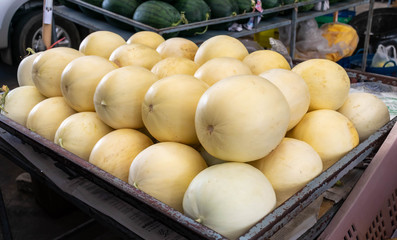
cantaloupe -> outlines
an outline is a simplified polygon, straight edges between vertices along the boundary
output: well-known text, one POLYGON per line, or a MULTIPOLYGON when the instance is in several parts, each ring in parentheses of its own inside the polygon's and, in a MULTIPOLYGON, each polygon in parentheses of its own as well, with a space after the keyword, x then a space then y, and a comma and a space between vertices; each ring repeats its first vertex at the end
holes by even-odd
POLYGON ((265 156, 271 152, 281 141, 285 136, 289 122, 290 116, 289 106, 281 91, 273 84, 270 81, 255 75, 239 75, 225 78, 212 85, 203 95, 198 103, 195 118, 195 125, 198 138, 202 146, 213 156, 222 160, 244 162, 256 160, 265 156))
POLYGON ((286 98, 289 105, 290 111, 290 122, 287 130, 291 129, 299 122, 309 109, 310 101, 310 94, 309 89, 306 83, 302 77, 296 73, 286 69, 270 69, 258 75, 267 79, 278 87, 286 98))
POLYGON ((193 178, 200 172, 206 168, 207 166, 204 160, 196 150, 189 146, 184 144, 173 142, 164 142, 151 145, 138 154, 132 162, 130 167, 128 183, 177 210, 183 212, 182 202, 185 192, 193 178))
POLYGON ((206 62, 200 66, 194 74, 195 77, 206 82, 210 86, 222 79, 230 76, 252 74, 250 68, 240 60, 230 57, 217 57, 219 58, 214 58, 206 62))
POLYGON ((310 145, 303 141, 291 138, 284 138, 280 144, 270 154, 263 158, 249 163, 257 168, 267 177, 275 191, 277 200, 277 206, 281 204, 301 189, 310 181, 320 174, 323 169, 323 164, 320 156, 310 145))
POLYGON ((272 69, 278 68, 290 70, 291 68, 288 62, 285 58, 284 56, 277 52, 272 50, 258 50, 253 52, 252 52, 242 60, 243 62, 249 66, 253 74, 258 75, 265 71, 272 69))
POLYGON ((387 105, 380 99, 375 95, 370 93, 362 92, 356 92, 354 93, 350 93, 346 101, 338 111, 348 118, 354 125, 359 135, 360 141, 361 142, 368 138, 371 135, 388 122, 390 121, 390 114, 387 105))
POLYGON ((235 162, 214 165, 207 168, 202 171, 191 181, 183 199, 183 207, 185 215, 216 231, 229 239, 235 239, 247 231, 256 223, 276 207, 276 198, 275 193, 269 181, 263 173, 254 167, 246 163, 239 163, 235 162))
POLYGON ((149 70, 158 62, 162 59, 159 53, 154 49, 142 44, 136 43, 129 44, 123 45, 114 50, 109 58, 109 60, 113 62, 120 67, 129 66, 129 65, 140 66, 147 68, 149 70))
POLYGON ((145 126, 152 136, 159 141, 173 141, 188 144, 198 144, 195 126, 195 113, 198 102, 203 93, 207 90, 208 86, 206 83, 190 75, 179 74, 170 76, 159 80, 150 87, 145 95, 142 107, 142 119, 145 126))
POLYGON ((52 97, 46 99, 35 105, 29 113, 26 124, 26 127, 30 129, 30 130, 51 141, 54 141, 56 131, 64 119, 76 113, 76 111, 68 105, 63 97, 52 97))
POLYGON ((198 48, 197 44, 190 40, 185 38, 178 37, 174 37, 166 40, 157 46, 156 51, 159 52, 162 58, 175 57, 181 57, 189 59, 193 61, 198 48))
POLYGON ((233 37, 226 35, 218 35, 208 39, 201 44, 198 49, 195 56, 194 61, 201 66, 203 64, 209 60, 213 58, 220 57, 232 57, 237 59, 242 60, 249 54, 247 49, 243 43, 237 39, 233 37))
POLYGON ((359 144, 359 136, 352 122, 346 117, 340 113, 334 110, 324 109, 308 112, 294 128, 288 132, 287 136, 293 138, 304 141, 314 148, 314 149, 320 156, 323 162, 323 170, 327 169, 340 159, 351 150, 359 144))
POLYGON ((85 56, 79 51, 72 48, 64 47, 57 47, 45 51, 40 54, 34 61, 32 67, 32 79, 35 86, 36 86, 40 93, 47 97, 62 96, 61 87, 61 76, 64 69, 71 61, 79 57, 85 56))
POLYGON ((199 66, 193 61, 189 59, 181 57, 168 57, 156 63, 151 70, 153 73, 157 75, 159 79, 173 75, 180 74, 194 75, 199 66))
POLYGON ((89 162, 118 178, 126 182, 128 182, 129 169, 134 158, 142 151, 153 144, 150 138, 137 130, 124 128, 112 131, 101 138, 94 146, 89 157, 89 162))
POLYGON ((338 64, 330 60, 324 59, 311 59, 300 63, 291 70, 303 77, 309 88, 311 103, 310 101, 309 111, 313 110, 324 109, 336 110, 340 108, 346 100, 348 96, 350 88, 350 79, 345 69, 338 64))
POLYGON ((122 45, 127 44, 123 37, 114 32, 108 31, 102 30, 104 31, 96 31, 91 33, 84 38, 81 42, 79 46, 79 51, 86 55, 94 55, 103 57, 108 59, 113 51, 118 47, 122 45))
POLYGON ((74 109, 79 112, 90 111, 95 111, 95 108, 93 99, 96 88, 102 77, 111 71, 117 69, 117 66, 107 59, 96 55, 91 55, 89 56, 84 56, 71 61, 65 68, 62 74, 60 86, 63 95, 67 103, 74 109))
POLYGON ((105 135, 113 130, 113 129, 101 121, 95 112, 79 112, 74 114, 73 114, 62 121, 55 134, 54 142, 58 145, 87 161, 89 160, 89 156, 94 145, 105 135))
POLYGON ((112 71, 105 75, 98 84, 94 94, 94 102, 95 110, 102 121, 103 121, 114 129, 127 128, 132 128, 136 129, 144 127, 142 119, 142 102, 147 91, 152 84, 158 80, 158 77, 153 73, 147 69, 139 66, 127 66, 112 71))
POLYGON ((127 39, 127 44, 137 43, 145 45, 153 49, 156 49, 159 45, 165 41, 164 37, 163 37, 159 34, 155 32, 149 31, 139 31, 130 36, 128 40, 127 39))

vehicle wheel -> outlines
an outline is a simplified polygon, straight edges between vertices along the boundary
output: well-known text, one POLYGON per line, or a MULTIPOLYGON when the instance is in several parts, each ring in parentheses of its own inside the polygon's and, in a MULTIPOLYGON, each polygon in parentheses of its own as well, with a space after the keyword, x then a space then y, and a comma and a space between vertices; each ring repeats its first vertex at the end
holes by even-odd
MULTIPOLYGON (((42 20, 43 16, 41 10, 37 11, 34 11, 26 15, 19 20, 15 26, 13 37, 13 61, 18 64, 21 60, 27 53, 26 48, 32 48, 36 52, 46 50, 42 40, 42 20)), ((78 49, 81 39, 77 27, 72 23, 59 17, 55 16, 55 28, 56 34, 55 39, 57 40, 64 37, 66 38, 55 46, 71 47, 77 49, 78 49)))

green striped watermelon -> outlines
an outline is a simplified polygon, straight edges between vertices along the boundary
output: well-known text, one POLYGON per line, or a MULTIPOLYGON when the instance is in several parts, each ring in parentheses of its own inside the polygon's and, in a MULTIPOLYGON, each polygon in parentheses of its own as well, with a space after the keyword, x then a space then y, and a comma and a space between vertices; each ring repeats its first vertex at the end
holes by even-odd
MULTIPOLYGON (((133 20, 140 22, 158 29, 176 26, 182 23, 182 16, 178 10, 175 7, 168 3, 161 1, 154 0, 150 0, 142 3, 137 8, 133 16, 133 20)), ((173 32, 169 33, 163 35, 164 38, 176 37, 180 32, 173 32)), ((137 32, 143 29, 135 28, 137 32)))
MULTIPOLYGON (((101 19, 99 18, 103 18, 103 16, 102 14, 98 12, 87 8, 80 5, 79 6, 80 10, 86 15, 90 17, 101 19)), ((84 2, 88 3, 97 7, 101 7, 102 5, 103 0, 81 0, 84 2)))
MULTIPOLYGON (((214 19, 223 17, 234 16, 238 14, 238 6, 236 1, 234 0, 205 0, 206 4, 207 3, 211 10, 211 18, 214 19)), ((210 28, 213 29, 221 29, 226 30, 231 24, 232 26, 232 22, 228 22, 226 23, 211 25, 210 28)))
MULTIPOLYGON (((102 4, 102 8, 107 10, 125 17, 130 18, 132 19, 134 12, 141 2, 140 0, 103 0, 102 4)), ((105 15, 105 18, 107 22, 114 26, 124 29, 129 30, 134 30, 133 26, 117 20, 111 17, 105 15)))
MULTIPOLYGON (((211 14, 211 10, 204 0, 176 0, 174 5, 175 7, 179 12, 183 12, 185 17, 187 21, 186 23, 189 23, 205 21, 209 19, 210 19, 211 14)), ((197 28, 186 30, 179 33, 182 35, 187 36, 191 36, 205 33, 207 29, 206 27, 199 27, 201 28, 197 28)))

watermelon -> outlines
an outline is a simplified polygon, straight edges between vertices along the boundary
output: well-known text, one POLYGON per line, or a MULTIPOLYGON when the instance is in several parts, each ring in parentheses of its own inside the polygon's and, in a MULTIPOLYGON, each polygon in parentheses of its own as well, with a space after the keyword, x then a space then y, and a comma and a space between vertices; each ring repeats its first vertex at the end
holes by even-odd
MULTIPOLYGON (((305 5, 298 7, 298 11, 301 12, 306 12, 312 10, 314 8, 314 4, 307 4, 309 5, 305 5)), ((298 2, 305 2, 310 0, 298 0, 298 2)))
MULTIPOLYGON (((184 12, 185 17, 187 21, 186 23, 189 23, 205 21, 209 19, 210 19, 211 14, 211 10, 210 8, 204 0, 176 0, 174 7, 180 12, 184 12)), ((191 36, 205 33, 207 29, 207 27, 202 27, 198 28, 195 28, 187 30, 180 32, 181 35, 186 36, 191 36)))
MULTIPOLYGON (((236 1, 237 0, 205 0, 206 4, 207 3, 211 10, 211 17, 212 19, 237 15, 239 10, 238 9, 238 5, 236 1)), ((213 29, 221 29, 225 30, 230 26, 232 25, 232 22, 228 22, 226 23, 211 25, 210 28, 213 29)))
MULTIPOLYGON (((269 9, 281 6, 282 4, 281 0, 263 0, 262 3, 262 9, 269 9)), ((262 16, 262 20, 269 19, 278 15, 278 12, 276 11, 269 14, 264 15, 262 16)))
POLYGON ((253 11, 253 7, 254 7, 252 3, 252 0, 235 0, 238 6, 238 13, 241 14, 248 13, 253 11))
POLYGON ((62 0, 58 0, 59 3, 65 6, 76 10, 80 10, 79 5, 78 5, 74 3, 68 2, 70 1, 62 0))
MULTIPOLYGON (((139 5, 141 3, 140 0, 103 0, 102 4, 102 8, 112 12, 128 18, 133 18, 133 15, 136 9, 139 5)), ((111 17, 104 15, 106 16, 104 16, 107 22, 114 26, 127 30, 132 30, 133 26, 117 20, 111 17)))
MULTIPOLYGON (((90 17, 101 19, 99 18, 103 18, 103 15, 100 13, 82 6, 80 4, 79 6, 80 10, 86 15, 90 17)), ((102 7, 102 4, 103 0, 81 0, 84 2, 88 3, 97 7, 102 7)))
MULTIPOLYGON (((158 29, 169 27, 173 27, 183 23, 182 16, 178 10, 175 7, 168 3, 161 1, 153 0, 149 0, 151 1, 146 1, 139 5, 135 11, 133 16, 133 20, 140 22, 158 29)), ((178 36, 179 32, 168 33, 163 35, 164 38, 174 37, 178 36)), ((136 31, 141 31, 142 29, 135 27, 136 31)))

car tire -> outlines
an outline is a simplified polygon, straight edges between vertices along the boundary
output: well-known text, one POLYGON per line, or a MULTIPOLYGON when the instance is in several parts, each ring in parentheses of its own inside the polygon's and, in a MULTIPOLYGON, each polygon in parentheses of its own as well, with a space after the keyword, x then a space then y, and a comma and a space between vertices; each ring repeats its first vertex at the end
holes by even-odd
MULTIPOLYGON (((41 37, 41 31, 43 15, 41 10, 36 10, 27 14, 23 17, 19 19, 15 26, 14 30, 12 46, 13 53, 13 61, 18 64, 28 53, 26 49, 31 48, 36 52, 46 50, 42 42, 38 41, 41 37)), ((67 38, 60 43, 56 46, 72 47, 70 48, 78 49, 81 39, 79 32, 77 28, 73 23, 56 16, 54 16, 54 20, 56 28, 56 32, 55 41, 63 37, 67 38)))

